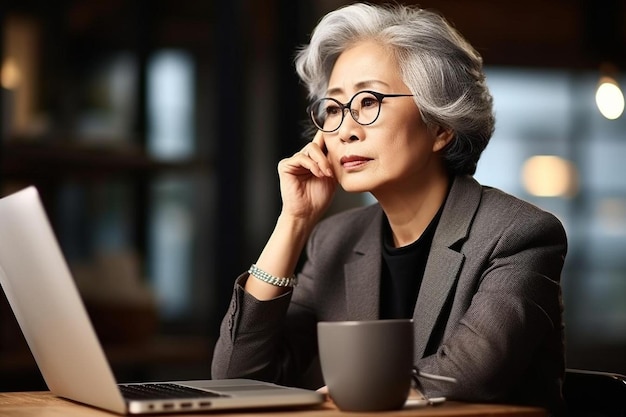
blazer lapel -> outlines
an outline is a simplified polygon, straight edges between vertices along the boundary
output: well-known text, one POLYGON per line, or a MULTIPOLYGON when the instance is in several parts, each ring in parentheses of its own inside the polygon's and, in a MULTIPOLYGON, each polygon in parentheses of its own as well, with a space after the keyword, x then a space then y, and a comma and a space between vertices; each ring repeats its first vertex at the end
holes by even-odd
POLYGON ((429 340, 444 305, 454 287, 465 258, 463 254, 452 248, 456 243, 466 238, 480 201, 482 190, 481 186, 471 177, 456 177, 447 199, 434 237, 413 316, 415 327, 415 354, 418 359, 423 356, 429 340))
POLYGON ((354 247, 355 258, 346 264, 344 268, 346 280, 346 300, 348 320, 374 320, 379 318, 379 305, 381 266, 381 244, 382 210, 378 210, 369 223, 364 226, 364 232, 361 238, 354 247))

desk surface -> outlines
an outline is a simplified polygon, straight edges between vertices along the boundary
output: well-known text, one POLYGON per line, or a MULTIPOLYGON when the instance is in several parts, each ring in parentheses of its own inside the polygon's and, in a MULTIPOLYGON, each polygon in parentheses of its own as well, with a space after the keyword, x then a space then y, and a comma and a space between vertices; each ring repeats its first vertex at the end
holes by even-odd
MULTIPOLYGON (((0 393, 0 415, 8 417, 41 417, 45 416, 72 417, 97 417, 114 416, 114 414, 92 408, 61 399, 48 392, 14 392, 12 393, 0 393)), ((411 408, 407 408, 397 411, 382 413, 390 417, 401 416, 420 416, 424 417, 435 416, 489 416, 544 417, 548 414, 543 410, 536 408, 504 405, 486 404, 475 404, 452 402, 448 402, 442 405, 411 408)), ((336 409, 332 402, 327 402, 317 407, 298 410, 282 410, 229 412, 223 413, 213 412, 202 414, 195 413, 184 415, 190 417, 226 415, 230 417, 258 416, 299 417, 370 416, 380 417, 381 413, 368 413, 342 412, 336 409)), ((177 415, 169 414, 165 416, 173 417, 177 415)))

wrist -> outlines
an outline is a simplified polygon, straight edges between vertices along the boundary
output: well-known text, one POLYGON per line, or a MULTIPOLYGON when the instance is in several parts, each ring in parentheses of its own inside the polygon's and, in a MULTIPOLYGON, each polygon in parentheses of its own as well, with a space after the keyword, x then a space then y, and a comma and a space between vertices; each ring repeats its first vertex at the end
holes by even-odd
POLYGON ((280 277, 274 276, 259 268, 256 264, 252 264, 248 272, 252 276, 253 276, 261 281, 277 287, 293 287, 297 285, 297 279, 295 275, 291 275, 287 277, 280 277))
POLYGON ((308 218, 290 215, 292 214, 281 213, 277 220, 275 229, 280 232, 287 233, 291 236, 295 243, 299 243, 304 244, 306 241, 316 222, 309 217, 308 218))

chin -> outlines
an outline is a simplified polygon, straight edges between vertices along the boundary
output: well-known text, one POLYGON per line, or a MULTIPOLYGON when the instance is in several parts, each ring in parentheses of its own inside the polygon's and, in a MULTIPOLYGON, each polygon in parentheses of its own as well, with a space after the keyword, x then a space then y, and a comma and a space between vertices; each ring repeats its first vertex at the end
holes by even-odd
POLYGON ((357 193, 370 192, 372 188, 370 184, 365 184, 361 182, 353 181, 348 181, 344 180, 339 183, 343 190, 349 193, 357 193))

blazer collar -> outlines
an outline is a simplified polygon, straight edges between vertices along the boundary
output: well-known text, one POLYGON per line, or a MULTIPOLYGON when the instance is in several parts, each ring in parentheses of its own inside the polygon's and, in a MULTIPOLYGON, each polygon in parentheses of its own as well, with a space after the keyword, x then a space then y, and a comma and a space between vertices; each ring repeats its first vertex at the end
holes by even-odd
POLYGON ((354 320, 374 320, 379 318, 380 277, 382 268, 382 236, 383 214, 382 209, 377 205, 369 223, 364 227, 361 239, 354 246, 355 260, 345 264, 346 288, 346 302, 349 319, 354 320))
POLYGON ((445 203, 443 212, 433 240, 433 244, 451 247, 460 241, 465 240, 468 235, 470 227, 480 203, 482 192, 482 187, 472 176, 458 176, 455 177, 450 191, 445 203))
POLYGON ((460 245, 467 237, 482 196, 482 186, 471 177, 467 176, 460 176, 455 179, 447 199, 436 231, 434 235, 421 286, 415 306, 413 318, 415 322, 415 354, 419 359, 424 355, 428 342, 446 302, 453 291, 465 258, 464 254, 459 251, 460 245))
MULTIPOLYGON (((455 178, 446 202, 433 240, 413 318, 416 322, 415 349, 416 357, 422 357, 441 310, 454 286, 464 259, 463 254, 459 253, 455 245, 466 238, 480 201, 482 190, 480 184, 468 175, 455 178)), ((345 265, 346 287, 346 302, 349 320, 373 320, 379 318, 380 279, 382 267, 382 234, 383 214, 382 209, 378 206, 371 218, 370 222, 364 227, 361 239, 356 243, 354 249, 355 259, 345 265)))

